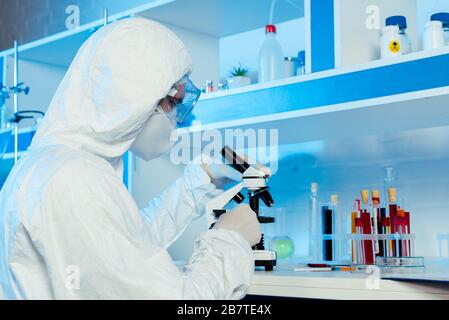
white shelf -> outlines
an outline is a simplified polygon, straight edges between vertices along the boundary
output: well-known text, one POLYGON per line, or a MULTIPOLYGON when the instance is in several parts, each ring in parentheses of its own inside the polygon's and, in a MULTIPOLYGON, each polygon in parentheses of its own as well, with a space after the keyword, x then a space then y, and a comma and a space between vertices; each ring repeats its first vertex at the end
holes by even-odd
POLYGON ((445 126, 449 124, 449 87, 441 88, 359 101, 347 103, 266 115, 223 122, 219 122, 208 125, 191 127, 179 130, 180 135, 193 132, 215 130, 224 130, 229 128, 252 129, 273 129, 278 130, 280 144, 292 144, 311 141, 345 138, 374 134, 388 134, 411 130, 445 126))
POLYGON ((352 138, 365 135, 377 135, 396 134, 403 131, 440 127, 449 125, 449 110, 446 106, 449 102, 449 82, 441 68, 449 63, 449 46, 439 50, 415 53, 398 58, 376 61, 361 65, 333 70, 232 90, 205 95, 200 101, 195 110, 195 115, 202 125, 193 124, 189 127, 180 129, 178 133, 182 134, 213 130, 224 130, 229 128, 250 129, 273 129, 278 130, 280 144, 291 144, 329 139, 352 138), (426 75, 417 76, 416 72, 441 67, 426 75))
MULTIPOLYGON (((305 82, 320 79, 357 72, 366 71, 372 69, 381 68, 403 63, 435 57, 440 55, 449 54, 449 46, 445 46, 445 47, 437 49, 425 51, 423 50, 407 54, 408 55, 399 56, 386 59, 381 59, 351 66, 341 67, 329 70, 306 74, 304 75, 286 78, 262 84, 254 84, 236 89, 224 90, 202 95, 200 100, 207 100, 248 93, 256 91, 278 87, 301 82, 305 82)), ((401 75, 398 75, 398 83, 401 79, 401 75)))
MULTIPOLYGON (((71 63, 77 52, 86 39, 91 35, 93 30, 102 25, 102 21, 97 21, 92 23, 84 25, 72 30, 68 30, 57 34, 22 45, 19 45, 18 49, 20 54, 20 59, 28 60, 42 63, 64 67, 68 67, 71 63)), ((9 49, 4 51, 0 52, 0 57, 14 56, 14 49, 9 49)))
MULTIPOLYGON (((139 15, 145 17, 203 34, 218 38, 224 37, 264 27, 268 22, 272 0, 247 0, 238 2, 223 0, 210 0, 206 1, 202 0, 177 0, 139 13, 139 15)), ((273 21, 275 24, 299 18, 304 17, 304 0, 284 0, 282 1, 277 1, 273 21)))
POLYGON ((63 38, 57 41, 52 41, 28 50, 25 50, 20 53, 20 59, 36 62, 48 65, 52 65, 61 67, 68 68, 72 62, 82 44, 89 38, 92 33, 91 29, 76 33, 66 38, 63 38))
MULTIPOLYGON (((113 21, 131 16, 142 16, 198 33, 218 38, 263 27, 269 19, 271 0, 244 0, 236 6, 235 2, 223 0, 155 0, 143 5, 109 16, 109 20, 113 21)), ((68 67, 79 49, 86 39, 91 35, 93 30, 103 25, 104 21, 100 19, 71 30, 66 31, 19 46, 19 50, 22 59, 53 65, 68 67)), ((288 1, 278 1, 274 18, 274 23, 279 23, 304 16, 304 0, 290 0, 288 1)), ((13 48, 0 52, 0 57, 14 54, 13 48)))
POLYGON ((372 282, 368 275, 339 272, 313 273, 302 273, 290 271, 279 271, 269 272, 257 271, 254 276, 248 294, 252 295, 317 299, 346 300, 370 300, 385 299, 390 300, 413 299, 449 299, 449 284, 439 283, 433 283, 407 282, 387 280, 378 280, 378 286, 376 286, 376 282, 372 282))
MULTIPOLYGON (((29 43, 20 45, 19 48, 20 58, 26 60, 68 68, 80 47, 93 32, 104 24, 104 20, 100 19, 83 25, 79 27, 71 30, 67 30, 29 43)), ((175 0, 153 0, 143 5, 123 11, 113 15, 109 16, 109 21, 114 21, 135 15, 141 12, 147 12, 155 7, 162 6, 175 0)), ((14 49, 13 48, 0 52, 0 58, 14 54, 14 49)))

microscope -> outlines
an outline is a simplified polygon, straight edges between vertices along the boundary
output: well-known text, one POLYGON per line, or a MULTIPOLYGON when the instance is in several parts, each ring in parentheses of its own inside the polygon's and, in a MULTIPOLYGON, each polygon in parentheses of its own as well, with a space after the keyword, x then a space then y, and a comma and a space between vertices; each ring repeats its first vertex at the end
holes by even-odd
MULTIPOLYGON (((273 199, 269 191, 267 184, 268 177, 266 173, 261 170, 249 165, 246 161, 230 148, 226 146, 222 149, 221 153, 227 164, 237 171, 242 174, 242 181, 219 196, 213 199, 206 204, 206 212, 208 219, 208 225, 212 226, 220 216, 227 213, 225 208, 232 200, 239 204, 245 200, 245 196, 242 193, 243 188, 248 192, 249 204, 251 208, 257 215, 258 219, 261 224, 267 224, 276 222, 274 217, 259 216, 260 199, 268 207, 272 207, 274 203, 273 199)), ((253 247, 256 267, 264 267, 266 271, 272 271, 275 266, 277 261, 276 252, 265 249, 264 239, 264 235, 262 234, 261 242, 253 247)))

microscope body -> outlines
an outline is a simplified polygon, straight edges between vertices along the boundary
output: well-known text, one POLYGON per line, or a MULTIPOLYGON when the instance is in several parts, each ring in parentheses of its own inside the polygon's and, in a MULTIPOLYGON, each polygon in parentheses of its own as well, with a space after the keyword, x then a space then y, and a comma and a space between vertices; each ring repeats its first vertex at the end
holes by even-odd
MULTIPOLYGON (((242 192, 246 191, 248 195, 250 208, 257 214, 259 222, 262 224, 274 223, 275 219, 271 217, 259 216, 260 208, 260 199, 266 206, 271 207, 274 203, 267 184, 268 178, 267 174, 262 170, 250 165, 228 147, 225 147, 222 152, 223 157, 227 160, 230 166, 242 173, 242 181, 217 197, 213 199, 206 204, 206 211, 209 226, 212 226, 222 214, 227 214, 225 208, 233 200, 239 204, 243 202, 245 198, 242 192)), ((276 265, 277 259, 276 252, 265 249, 264 236, 262 233, 261 242, 253 247, 255 262, 255 267, 264 267, 266 271, 271 271, 276 265)))

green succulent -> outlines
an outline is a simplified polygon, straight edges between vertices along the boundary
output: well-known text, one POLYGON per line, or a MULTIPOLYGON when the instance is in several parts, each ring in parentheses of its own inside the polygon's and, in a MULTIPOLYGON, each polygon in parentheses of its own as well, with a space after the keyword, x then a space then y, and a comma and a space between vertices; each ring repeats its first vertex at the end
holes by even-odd
POLYGON ((234 67, 230 74, 233 77, 245 77, 248 73, 249 70, 248 69, 241 66, 237 66, 239 67, 234 67))

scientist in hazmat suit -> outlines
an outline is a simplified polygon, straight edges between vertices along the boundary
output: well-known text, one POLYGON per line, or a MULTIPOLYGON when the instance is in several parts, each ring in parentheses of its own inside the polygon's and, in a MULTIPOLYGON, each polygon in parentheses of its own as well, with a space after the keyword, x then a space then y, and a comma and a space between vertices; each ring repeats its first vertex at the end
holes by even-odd
POLYGON ((146 209, 140 211, 122 182, 123 170, 122 157, 129 149, 148 161, 167 154, 171 147, 170 136, 178 121, 185 119, 198 96, 188 77, 191 71, 191 59, 182 42, 171 32, 159 24, 142 18, 131 18, 108 25, 91 36, 81 48, 56 93, 27 153, 13 169, 0 195, 0 297, 4 299, 238 299, 244 297, 252 276, 254 264, 251 246, 260 241, 260 227, 253 211, 247 206, 238 207, 233 213, 222 216, 214 228, 202 234, 196 241, 193 254, 187 266, 181 271, 174 263, 166 250, 179 236, 190 222, 204 213, 205 203, 222 192, 212 183, 225 176, 217 166, 187 165, 184 175, 159 197, 153 200, 146 209))

